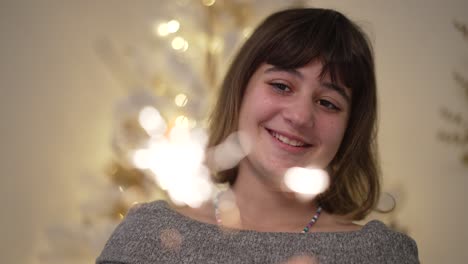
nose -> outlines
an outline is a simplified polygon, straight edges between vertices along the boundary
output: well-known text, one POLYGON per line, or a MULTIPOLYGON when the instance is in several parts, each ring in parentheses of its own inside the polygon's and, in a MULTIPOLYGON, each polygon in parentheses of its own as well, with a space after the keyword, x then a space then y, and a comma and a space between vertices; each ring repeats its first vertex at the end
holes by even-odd
POLYGON ((313 127, 315 121, 314 106, 312 102, 304 98, 299 100, 296 100, 287 105, 283 110, 283 118, 294 127, 313 127))

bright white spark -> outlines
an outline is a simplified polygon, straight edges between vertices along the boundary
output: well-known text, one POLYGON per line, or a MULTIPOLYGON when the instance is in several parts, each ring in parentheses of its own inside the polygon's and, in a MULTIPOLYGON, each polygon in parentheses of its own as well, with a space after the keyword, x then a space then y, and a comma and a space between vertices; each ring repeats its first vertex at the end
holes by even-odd
POLYGON ((178 31, 180 27, 180 23, 176 20, 172 20, 167 23, 167 29, 169 33, 174 33, 178 31))
POLYGON ((168 25, 167 23, 161 23, 159 24, 154 26, 154 32, 158 35, 162 37, 164 37, 170 34, 169 30, 168 25))
POLYGON ((320 169, 312 168, 292 167, 287 170, 285 174, 284 181, 285 185, 292 191, 296 193, 300 198, 310 199, 323 192, 328 188, 329 184, 329 177, 327 172, 320 169))
POLYGON ((173 49, 178 50, 184 51, 188 48, 188 44, 186 40, 183 38, 179 36, 177 37, 176 37, 172 40, 171 45, 173 49))
POLYGON ((152 155, 151 150, 147 149, 138 149, 133 155, 133 162, 136 167, 140 169, 147 169, 151 166, 152 160, 152 155))
POLYGON ((204 151, 207 136, 199 130, 192 131, 185 127, 175 126, 170 133, 169 138, 155 141, 150 144, 151 158, 152 162, 149 168, 154 174, 157 182, 162 189, 166 190, 174 203, 182 205, 188 205, 192 207, 199 207, 204 201, 209 200, 214 189, 214 185, 211 183, 209 171, 203 163, 205 155, 204 151))
POLYGON ((147 133, 154 137, 158 137, 162 136, 165 132, 167 128, 166 122, 164 120, 157 109, 151 106, 146 106, 140 111, 139 116, 139 121, 140 125, 144 128, 147 133))

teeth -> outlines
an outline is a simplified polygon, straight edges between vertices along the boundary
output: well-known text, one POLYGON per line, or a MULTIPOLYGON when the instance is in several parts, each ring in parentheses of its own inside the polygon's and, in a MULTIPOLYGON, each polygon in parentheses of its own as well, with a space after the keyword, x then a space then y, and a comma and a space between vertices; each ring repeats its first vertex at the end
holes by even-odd
POLYGON ((289 145, 297 147, 304 146, 305 144, 305 143, 295 140, 291 139, 277 133, 273 132, 272 134, 275 138, 284 143, 289 145))

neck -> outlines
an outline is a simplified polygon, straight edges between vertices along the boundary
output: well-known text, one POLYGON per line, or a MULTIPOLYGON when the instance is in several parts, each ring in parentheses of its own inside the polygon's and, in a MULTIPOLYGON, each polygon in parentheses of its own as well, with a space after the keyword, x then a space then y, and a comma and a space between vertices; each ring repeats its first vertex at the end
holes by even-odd
POLYGON ((273 183, 249 173, 240 166, 238 175, 235 183, 232 188, 240 214, 240 224, 242 229, 251 229, 261 231, 296 232, 300 232, 313 216, 317 209, 317 204, 313 201, 303 202, 298 200, 293 193, 285 192, 280 189, 280 187, 275 187, 273 183))

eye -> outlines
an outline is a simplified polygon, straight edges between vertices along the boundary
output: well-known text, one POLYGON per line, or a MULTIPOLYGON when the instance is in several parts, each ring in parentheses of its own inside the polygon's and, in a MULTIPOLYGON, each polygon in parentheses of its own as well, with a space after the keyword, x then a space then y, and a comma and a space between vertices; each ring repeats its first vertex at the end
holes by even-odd
POLYGON ((326 109, 336 111, 340 111, 341 109, 339 108, 334 104, 327 100, 321 99, 319 100, 318 101, 318 102, 320 105, 325 107, 326 109))
POLYGON ((291 88, 287 85, 283 83, 277 82, 273 82, 269 84, 278 92, 281 93, 286 93, 291 92, 291 88))

